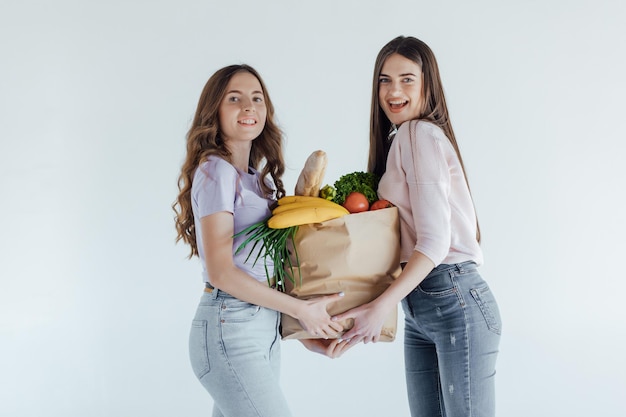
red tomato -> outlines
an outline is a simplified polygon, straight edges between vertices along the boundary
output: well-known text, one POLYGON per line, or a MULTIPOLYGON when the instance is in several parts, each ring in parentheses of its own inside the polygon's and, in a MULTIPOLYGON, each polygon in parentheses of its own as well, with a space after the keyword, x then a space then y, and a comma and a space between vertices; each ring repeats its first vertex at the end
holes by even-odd
POLYGON ((369 203, 365 195, 359 192, 351 192, 346 198, 343 205, 350 213, 357 213, 369 210, 369 203))
POLYGON ((387 200, 383 199, 375 201, 375 202, 371 204, 370 210, 375 210, 393 207, 393 206, 394 205, 387 200))

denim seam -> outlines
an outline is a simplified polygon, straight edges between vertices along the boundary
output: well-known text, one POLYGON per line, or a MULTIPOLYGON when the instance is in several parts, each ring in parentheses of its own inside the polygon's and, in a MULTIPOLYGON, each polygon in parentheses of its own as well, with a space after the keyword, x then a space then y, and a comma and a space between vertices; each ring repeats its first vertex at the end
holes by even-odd
POLYGON ((467 367, 466 367, 468 386, 467 385, 468 395, 468 408, 469 416, 467 417, 472 417, 472 386, 471 377, 472 379, 470 356, 471 358, 471 344, 469 340, 470 334, 468 326, 468 322, 467 317, 465 313, 465 308, 464 312, 466 324, 466 333, 467 355, 466 359, 467 367))
MULTIPOLYGON (((239 375, 232 366, 232 363, 229 358, 224 345, 223 330, 223 324, 221 320, 222 315, 221 314, 222 309, 220 305, 220 319, 219 323, 220 335, 220 345, 222 353, 231 372, 238 384, 248 402, 257 415, 261 415, 259 411, 255 406, 253 401, 251 400, 247 390, 244 385, 239 375)), ((222 300, 222 304, 225 302, 222 300)))
POLYGON ((196 331, 200 330, 202 334, 201 333, 202 347, 202 351, 203 359, 206 363, 203 369, 199 372, 196 375, 198 379, 201 379, 211 371, 211 367, 208 349, 208 339, 207 341, 208 333, 207 328, 208 324, 207 320, 194 319, 192 322, 192 332, 195 328, 196 331))
POLYGON ((471 405, 472 397, 471 386, 472 388, 471 379, 471 364, 470 360, 471 356, 471 344, 469 339, 470 337, 469 325, 468 324, 467 310, 464 305, 463 310, 462 308, 465 324, 465 335, 464 339, 466 346, 466 359, 465 357, 466 368, 465 370, 467 378, 468 402, 468 411, 469 413, 468 417, 472 417, 472 409, 471 405))
POLYGON ((467 313, 467 305, 464 300, 462 292, 458 286, 457 278, 462 275, 471 271, 455 270, 450 271, 450 276, 457 294, 460 303, 465 325, 464 332, 464 338, 466 356, 465 359, 466 366, 465 367, 465 372, 468 384, 467 388, 468 392, 467 406, 470 414, 466 417, 471 417, 471 400, 472 396, 471 389, 471 375, 470 360, 471 354, 470 350, 471 348, 469 327, 467 313))
POLYGON ((454 271, 450 271, 450 280, 452 283, 452 288, 453 288, 458 300, 460 305, 464 312, 465 321, 467 324, 467 318, 465 315, 465 311, 464 309, 466 305, 462 292, 458 284, 457 279, 457 275, 454 271))
POLYGON ((479 308, 486 325, 489 330, 494 333, 499 335, 501 334, 501 330, 491 310, 487 304, 483 299, 482 294, 484 290, 488 290, 487 286, 483 287, 477 288, 471 288, 470 293, 479 308))
POLYGON ((441 379, 439 376, 440 375, 439 364, 437 360, 436 365, 436 369, 437 383, 439 391, 438 399, 439 405, 439 416, 437 417, 443 417, 445 414, 445 399, 443 393, 443 389, 441 379))

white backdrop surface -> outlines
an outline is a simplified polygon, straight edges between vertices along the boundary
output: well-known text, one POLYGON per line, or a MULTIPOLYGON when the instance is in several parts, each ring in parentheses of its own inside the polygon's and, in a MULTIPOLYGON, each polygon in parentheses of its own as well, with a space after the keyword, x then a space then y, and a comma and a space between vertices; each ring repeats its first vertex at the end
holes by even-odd
MULTIPOLYGON (((148 1, 8 0, 0 6, 0 417, 207 416, 212 402, 191 371, 187 354, 188 329, 202 288, 197 261, 186 260, 187 248, 176 244, 171 205, 176 195, 176 180, 184 152, 184 137, 205 81, 218 68, 233 63, 249 63, 261 72, 275 105, 279 123, 286 133, 287 188, 292 190, 305 158, 315 149, 324 149, 330 158, 325 182, 333 183, 341 174, 366 168, 371 78, 376 53, 387 41, 402 33, 426 40, 437 55, 456 133, 465 159, 482 228, 485 263, 481 270, 499 300, 504 326, 497 380, 498 416, 625 416, 626 364, 623 353, 626 342, 624 250, 624 98, 626 94, 626 3, 619 1, 366 1, 148 1)), ((296 416, 408 416, 404 390, 402 332, 395 342, 358 346, 336 361, 308 352, 296 341, 284 341, 282 384, 296 416)))

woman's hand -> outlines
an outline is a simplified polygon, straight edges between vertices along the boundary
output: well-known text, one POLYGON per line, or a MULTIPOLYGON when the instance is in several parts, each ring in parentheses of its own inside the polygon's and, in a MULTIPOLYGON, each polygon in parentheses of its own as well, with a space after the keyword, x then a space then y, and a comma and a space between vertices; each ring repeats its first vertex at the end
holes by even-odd
POLYGON ((351 346, 362 341, 365 343, 376 342, 379 340, 382 328, 386 319, 388 312, 381 308, 374 302, 370 302, 347 311, 332 318, 333 321, 341 321, 347 319, 354 319, 354 326, 341 337, 350 341, 351 346))
POLYGON ((343 353, 355 345, 349 344, 349 340, 341 339, 300 339, 300 342, 310 351, 324 355, 332 359, 340 357, 343 353))
POLYGON ((352 318, 355 325, 343 335, 343 339, 351 339, 350 344, 355 344, 361 341, 366 343, 379 341, 381 331, 387 316, 400 302, 408 294, 416 288, 434 267, 433 262, 420 252, 414 251, 398 278, 396 278, 386 290, 374 300, 333 317, 334 322, 352 318))
POLYGON ((313 336, 324 338, 335 338, 339 333, 343 331, 343 327, 338 323, 332 321, 330 316, 327 311, 327 305, 338 300, 345 294, 341 293, 318 297, 306 300, 301 300, 301 306, 297 314, 297 318, 303 328, 313 336))

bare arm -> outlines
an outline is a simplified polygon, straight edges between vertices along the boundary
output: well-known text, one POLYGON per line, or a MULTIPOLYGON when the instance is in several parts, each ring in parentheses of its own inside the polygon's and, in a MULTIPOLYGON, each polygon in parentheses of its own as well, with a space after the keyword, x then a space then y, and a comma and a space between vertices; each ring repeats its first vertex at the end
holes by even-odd
POLYGON ((419 252, 415 251, 400 275, 381 295, 369 303, 365 304, 333 317, 334 320, 341 320, 349 318, 354 318, 354 327, 343 335, 344 339, 351 340, 349 344, 355 344, 361 341, 365 343, 378 341, 383 324, 385 319, 392 309, 418 285, 422 282, 435 265, 428 257, 419 252))
POLYGON ((285 313, 299 320, 305 330, 314 335, 325 337, 333 337, 343 329, 339 324, 332 321, 326 309, 327 305, 341 297, 337 294, 321 297, 309 300, 300 300, 275 290, 251 277, 234 264, 232 252, 234 230, 232 213, 223 211, 212 214, 201 218, 200 223, 208 274, 211 278, 211 283, 214 287, 226 292, 239 299, 261 306, 285 313))

